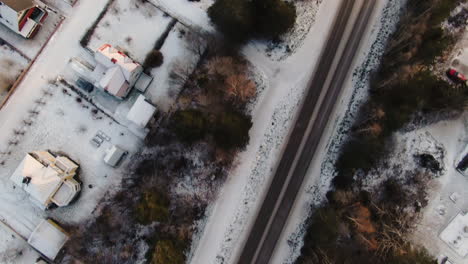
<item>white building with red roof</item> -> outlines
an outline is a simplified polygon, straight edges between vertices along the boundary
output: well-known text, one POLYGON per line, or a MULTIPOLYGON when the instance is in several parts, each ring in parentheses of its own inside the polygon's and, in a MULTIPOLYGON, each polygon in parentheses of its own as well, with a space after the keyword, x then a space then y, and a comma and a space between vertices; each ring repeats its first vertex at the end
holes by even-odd
POLYGON ((108 44, 103 44, 95 53, 95 59, 97 64, 94 70, 94 74, 96 81, 95 86, 119 98, 123 98, 127 96, 131 89, 134 85, 143 71, 142 66, 138 63, 135 62, 122 52, 114 48, 108 44))
POLYGON ((41 24, 47 17, 47 13, 44 8, 44 4, 40 4, 34 0, 0 0, 0 22, 13 31, 22 36, 26 38, 32 38, 39 29, 41 24))

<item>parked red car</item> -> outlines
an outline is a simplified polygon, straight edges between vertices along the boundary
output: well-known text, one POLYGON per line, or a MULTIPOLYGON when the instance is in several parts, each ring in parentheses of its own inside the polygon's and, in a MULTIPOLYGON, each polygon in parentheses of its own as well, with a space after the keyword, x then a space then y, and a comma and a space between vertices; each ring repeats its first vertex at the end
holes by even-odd
POLYGON ((465 76, 454 69, 453 68, 449 68, 451 69, 447 70, 447 74, 448 78, 449 78, 453 81, 457 83, 466 83, 468 80, 465 76))

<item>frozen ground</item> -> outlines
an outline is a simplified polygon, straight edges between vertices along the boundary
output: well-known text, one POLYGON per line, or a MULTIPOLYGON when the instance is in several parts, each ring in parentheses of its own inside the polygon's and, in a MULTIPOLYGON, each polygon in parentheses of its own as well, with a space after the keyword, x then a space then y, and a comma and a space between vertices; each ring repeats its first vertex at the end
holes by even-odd
POLYGON ((461 153, 466 148, 468 141, 468 114, 464 113, 461 117, 451 120, 442 121, 432 125, 406 133, 396 135, 396 150, 398 153, 391 161, 395 164, 401 164, 403 170, 410 169, 414 164, 411 160, 411 156, 415 153, 426 151, 430 153, 435 153, 435 157, 441 161, 445 169, 442 174, 431 182, 428 188, 429 198, 429 203, 423 212, 421 221, 416 225, 416 230, 411 237, 415 244, 422 245, 428 249, 431 254, 437 257, 441 255, 448 256, 452 263, 459 264, 468 262, 458 255, 444 242, 439 237, 440 232, 445 228, 452 218, 462 211, 468 211, 468 192, 466 188, 468 184, 468 178, 462 175, 455 170, 456 161, 458 160, 461 153), (443 155, 437 155, 437 149, 442 149, 443 155))
POLYGON ((68 12, 72 7, 73 3, 74 3, 80 0, 40 0, 44 3, 50 8, 54 10, 60 11, 64 13, 68 13, 63 11, 67 10, 68 12))
MULTIPOLYGON (((31 263, 31 260, 35 260, 38 256, 36 252, 32 249, 31 249, 27 243, 16 235, 13 235, 10 230, 0 223, 0 263, 4 264, 21 263, 31 263)), ((0 220, 4 220, 2 217, 0 220)))
MULTIPOLYGON (((255 46, 259 51, 265 54, 273 60, 278 61, 283 60, 296 52, 303 44, 316 18, 317 12, 322 0, 301 0, 293 2, 296 7, 297 18, 293 29, 280 38, 279 42, 275 43, 264 41, 252 41, 249 45, 255 46)), ((213 4, 214 0, 204 0, 191 2, 183 0, 149 0, 154 4, 171 15, 182 23, 196 29, 202 29, 205 31, 214 31, 214 27, 211 23, 209 18, 206 13, 209 7, 213 4)))
MULTIPOLYGON (((315 65, 310 63, 317 59, 327 33, 333 19, 333 15, 339 2, 335 1, 327 1, 322 3, 318 12, 316 22, 312 27, 303 44, 293 55, 280 62, 273 60, 257 50, 259 46, 252 42, 244 49, 244 53, 253 65, 265 75, 266 89, 262 93, 253 110, 254 125, 250 133, 251 141, 247 148, 237 159, 237 165, 230 175, 217 200, 208 210, 206 222, 200 223, 199 230, 206 228, 195 240, 194 246, 191 253, 191 263, 230 263, 235 261, 234 257, 239 251, 249 226, 252 221, 251 217, 254 213, 267 187, 290 126, 308 80, 315 65)), ((281 246, 281 252, 276 257, 273 263, 283 263, 283 261, 293 261, 300 247, 295 247, 294 253, 285 241, 281 246)), ((372 61, 361 59, 362 67, 361 71, 369 71, 375 64, 376 57, 383 46, 377 41, 373 46, 372 61)), ((288 236, 298 230, 293 230, 306 218, 308 210, 304 210, 299 220, 290 230, 288 236)), ((373 31, 373 38, 377 35, 384 41, 388 33, 378 33, 378 25, 373 31)), ((351 96, 353 89, 349 88, 347 95, 343 97, 344 103, 351 96)), ((308 190, 309 196, 305 200, 310 203, 310 190, 308 190)), ((327 180, 323 180, 322 185, 327 186, 327 180)), ((376 20, 381 16, 376 15, 376 20)))
POLYGON ((110 44, 115 47, 119 47, 129 53, 130 57, 142 64, 149 51, 153 49, 156 42, 161 36, 168 26, 172 18, 170 17, 150 3, 137 0, 116 0, 109 8, 106 14, 99 23, 92 36, 88 46, 91 50, 95 51, 103 44, 110 44))
MULTIPOLYGON (((26 236, 43 217, 50 216, 62 223, 78 223, 92 217, 92 211, 109 190, 113 191, 123 175, 123 167, 115 170, 104 165, 101 159, 105 148, 109 146, 109 141, 99 149, 93 149, 88 140, 100 129, 112 138, 110 142, 120 144, 133 153, 137 150, 139 143, 135 136, 100 113, 95 115, 91 113, 92 108, 84 103, 78 103, 74 94, 70 92, 64 93, 62 88, 58 88, 49 84, 66 66, 70 58, 76 56, 90 56, 79 46, 79 40, 104 7, 106 1, 80 0, 68 15, 61 27, 51 40, 7 103, 0 111, 0 149, 1 153, 0 180, 0 217, 22 234, 26 236), (81 195, 75 204, 69 207, 44 212, 34 207, 27 199, 23 191, 12 187, 9 177, 26 152, 43 148, 65 152, 80 163, 82 179, 84 183, 81 195)), ((12 244, 3 235, 0 244, 0 252, 8 250, 12 244)), ((31 260, 18 259, 15 263, 31 263, 31 260)), ((21 47, 22 42, 14 43, 21 47)))
POLYGON ((6 27, 0 23, 0 38, 12 45, 26 56, 30 60, 35 58, 40 50, 49 38, 58 25, 61 20, 61 14, 48 11, 50 13, 34 38, 30 39, 26 39, 17 34, 10 30, 6 27))
POLYGON ((162 65, 151 70, 151 74, 154 78, 152 82, 145 93, 146 96, 163 111, 168 111, 174 102, 178 93, 183 85, 171 83, 169 76, 173 68, 179 64, 179 66, 185 67, 191 72, 195 67, 198 61, 199 57, 189 48, 193 43, 188 42, 186 38, 190 29, 179 23, 177 23, 169 34, 160 50, 164 57, 164 61, 162 65))
POLYGON ((292 212, 273 257, 274 263, 293 263, 300 253, 306 226, 306 221, 309 215, 311 207, 322 202, 329 188, 330 181, 334 175, 334 162, 337 154, 338 148, 345 138, 348 130, 360 103, 367 97, 368 82, 371 71, 377 67, 387 39, 397 21, 401 4, 401 0, 387 0, 378 2, 370 28, 367 33, 367 40, 363 44, 353 67, 353 74, 347 79, 343 93, 324 134, 329 135, 328 139, 324 138, 320 145, 318 153, 313 159, 299 196, 296 201, 292 212))
POLYGON ((26 67, 29 62, 29 60, 20 54, 9 46, 4 44, 5 45, 0 45, 0 104, 4 99, 7 94, 9 89, 13 84, 21 73, 26 67))
POLYGON ((185 25, 194 28, 202 29, 206 31, 215 31, 209 20, 206 10, 211 6, 214 1, 212 0, 202 0, 198 2, 194 1, 192 2, 185 0, 148 0, 152 3, 185 25))
MULTIPOLYGON (((0 200, 0 216, 17 231, 26 238, 39 221, 46 217, 51 217, 63 224, 76 224, 92 217, 93 211, 105 194, 116 191, 125 172, 126 163, 131 162, 131 157, 138 149, 140 145, 139 139, 123 127, 117 124, 99 111, 96 115, 91 111, 95 108, 84 102, 78 102, 75 94, 69 91, 65 93, 62 87, 48 85, 47 93, 34 101, 29 113, 20 120, 13 131, 3 131, 11 136, 6 147, 2 144, 0 175, 0 200), (78 200, 70 206, 50 210, 45 212, 34 206, 29 200, 26 193, 19 188, 15 188, 9 178, 26 153, 30 151, 47 149, 63 152, 80 165, 79 178, 83 184, 78 200), (114 143, 130 152, 129 158, 118 168, 114 169, 105 165, 102 160, 106 149, 110 148, 114 143), (104 142, 99 149, 90 144, 90 140, 98 131, 102 131, 112 139, 108 142, 104 142), (14 130, 25 135, 17 134, 14 130), (24 122, 32 122, 30 125, 24 122)), ((5 245, 0 245, 0 249, 5 245)))

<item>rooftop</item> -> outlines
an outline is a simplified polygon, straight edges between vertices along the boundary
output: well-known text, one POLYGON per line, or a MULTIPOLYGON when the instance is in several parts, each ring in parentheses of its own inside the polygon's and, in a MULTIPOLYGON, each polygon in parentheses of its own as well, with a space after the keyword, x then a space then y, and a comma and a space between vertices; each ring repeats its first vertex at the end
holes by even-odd
POLYGON ((139 96, 128 113, 127 115, 127 119, 131 121, 137 125, 144 128, 149 122, 153 116, 156 110, 156 107, 151 104, 147 101, 143 95, 139 95, 139 96))
POLYGON ((448 225, 445 229, 441 232, 440 237, 444 242, 448 244, 450 248, 454 250, 457 254, 464 258, 468 256, 468 214, 459 213, 448 225))
POLYGON ((29 244, 48 258, 54 260, 66 242, 69 238, 68 234, 67 234, 56 224, 50 220, 43 220, 34 230, 30 236, 28 240, 29 244))
POLYGON ((35 6, 35 2, 32 0, 1 0, 0 2, 2 2, 11 8, 18 12, 19 12, 32 7, 35 6))

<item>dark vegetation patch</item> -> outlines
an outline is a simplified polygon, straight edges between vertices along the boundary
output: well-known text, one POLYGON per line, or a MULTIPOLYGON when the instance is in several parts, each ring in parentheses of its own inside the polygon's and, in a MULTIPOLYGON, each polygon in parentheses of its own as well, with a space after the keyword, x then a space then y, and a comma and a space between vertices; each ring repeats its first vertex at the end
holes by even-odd
POLYGON ((439 173, 442 169, 441 164, 435 159, 433 155, 429 154, 418 154, 420 155, 415 155, 416 162, 423 168, 425 168, 429 170, 433 173, 435 174, 439 173))
POLYGON ((261 38, 272 39, 277 37, 286 32, 293 27, 296 19, 296 12, 295 7, 292 2, 288 2, 281 0, 256 0, 252 1, 244 0, 217 0, 208 10, 208 14, 211 20, 225 36, 232 40, 242 42, 252 38, 261 38))
POLYGON ((162 65, 164 61, 164 58, 162 53, 158 50, 151 50, 147 55, 143 64, 143 66, 145 69, 158 67, 162 65))
POLYGON ((136 154, 122 182, 122 190, 104 200, 96 210, 96 220, 77 227, 70 241, 66 246, 69 253, 85 263, 135 263, 140 256, 145 256, 147 263, 185 263, 185 253, 189 248, 194 230, 194 223, 203 217, 208 203, 212 201, 229 170, 236 153, 249 142, 249 131, 252 125, 251 118, 246 109, 246 105, 256 93, 256 85, 250 78, 250 67, 236 50, 222 42, 213 41, 206 45, 199 42, 200 38, 194 38, 193 47, 202 59, 195 71, 190 71, 183 67, 173 74, 172 82, 183 86, 183 90, 177 99, 175 107, 171 113, 163 113, 155 126, 151 128, 145 142, 146 146, 140 154, 136 154), (141 252, 141 242, 150 247, 146 252, 141 252))
MULTIPOLYGON (((370 85, 370 95, 360 108, 347 140, 342 146, 336 164, 337 175, 332 181, 334 189, 327 194, 327 202, 316 208, 312 208, 312 214, 308 221, 308 227, 303 248, 297 263, 437 263, 427 251, 410 245, 406 235, 411 232, 422 208, 427 205, 427 182, 442 170, 442 166, 431 154, 420 154, 414 157, 423 170, 410 172, 397 172, 379 185, 367 191, 363 190, 368 172, 378 176, 392 147, 392 134, 413 122, 431 121, 429 117, 446 113, 462 113, 468 94, 466 87, 442 80, 430 70, 436 58, 444 58, 456 40, 456 36, 442 29, 441 24, 462 0, 443 1, 437 0, 408 0, 406 8, 402 13, 400 21, 386 46, 380 67, 373 75, 370 85)), ((451 24, 462 18, 455 18, 451 24)))
POLYGON ((371 82, 370 95, 368 99, 359 110, 351 134, 342 147, 336 165, 339 177, 353 177, 355 171, 359 170, 368 171, 375 167, 388 151, 388 141, 392 134, 417 118, 448 112, 461 113, 468 95, 468 91, 464 86, 452 84, 440 79, 430 71, 431 65, 435 58, 443 55, 454 44, 455 36, 442 31, 440 24, 445 19, 460 1, 434 1, 410 0, 406 9, 407 14, 402 17, 398 27, 389 40, 381 65, 371 82), (354 153, 363 153, 355 156, 354 153))
POLYGON ((414 247, 406 241, 406 236, 413 228, 413 223, 418 216, 419 209, 427 203, 426 198, 426 182, 431 179, 430 175, 419 172, 407 176, 408 181, 399 181, 391 179, 384 182, 372 192, 353 190, 338 190, 332 191, 327 194, 328 203, 324 204, 317 208, 313 209, 313 213, 308 222, 308 228, 305 238, 305 245, 301 250, 301 255, 295 263, 360 263, 364 264, 387 263, 409 263, 432 264, 438 263, 424 249, 414 247))

